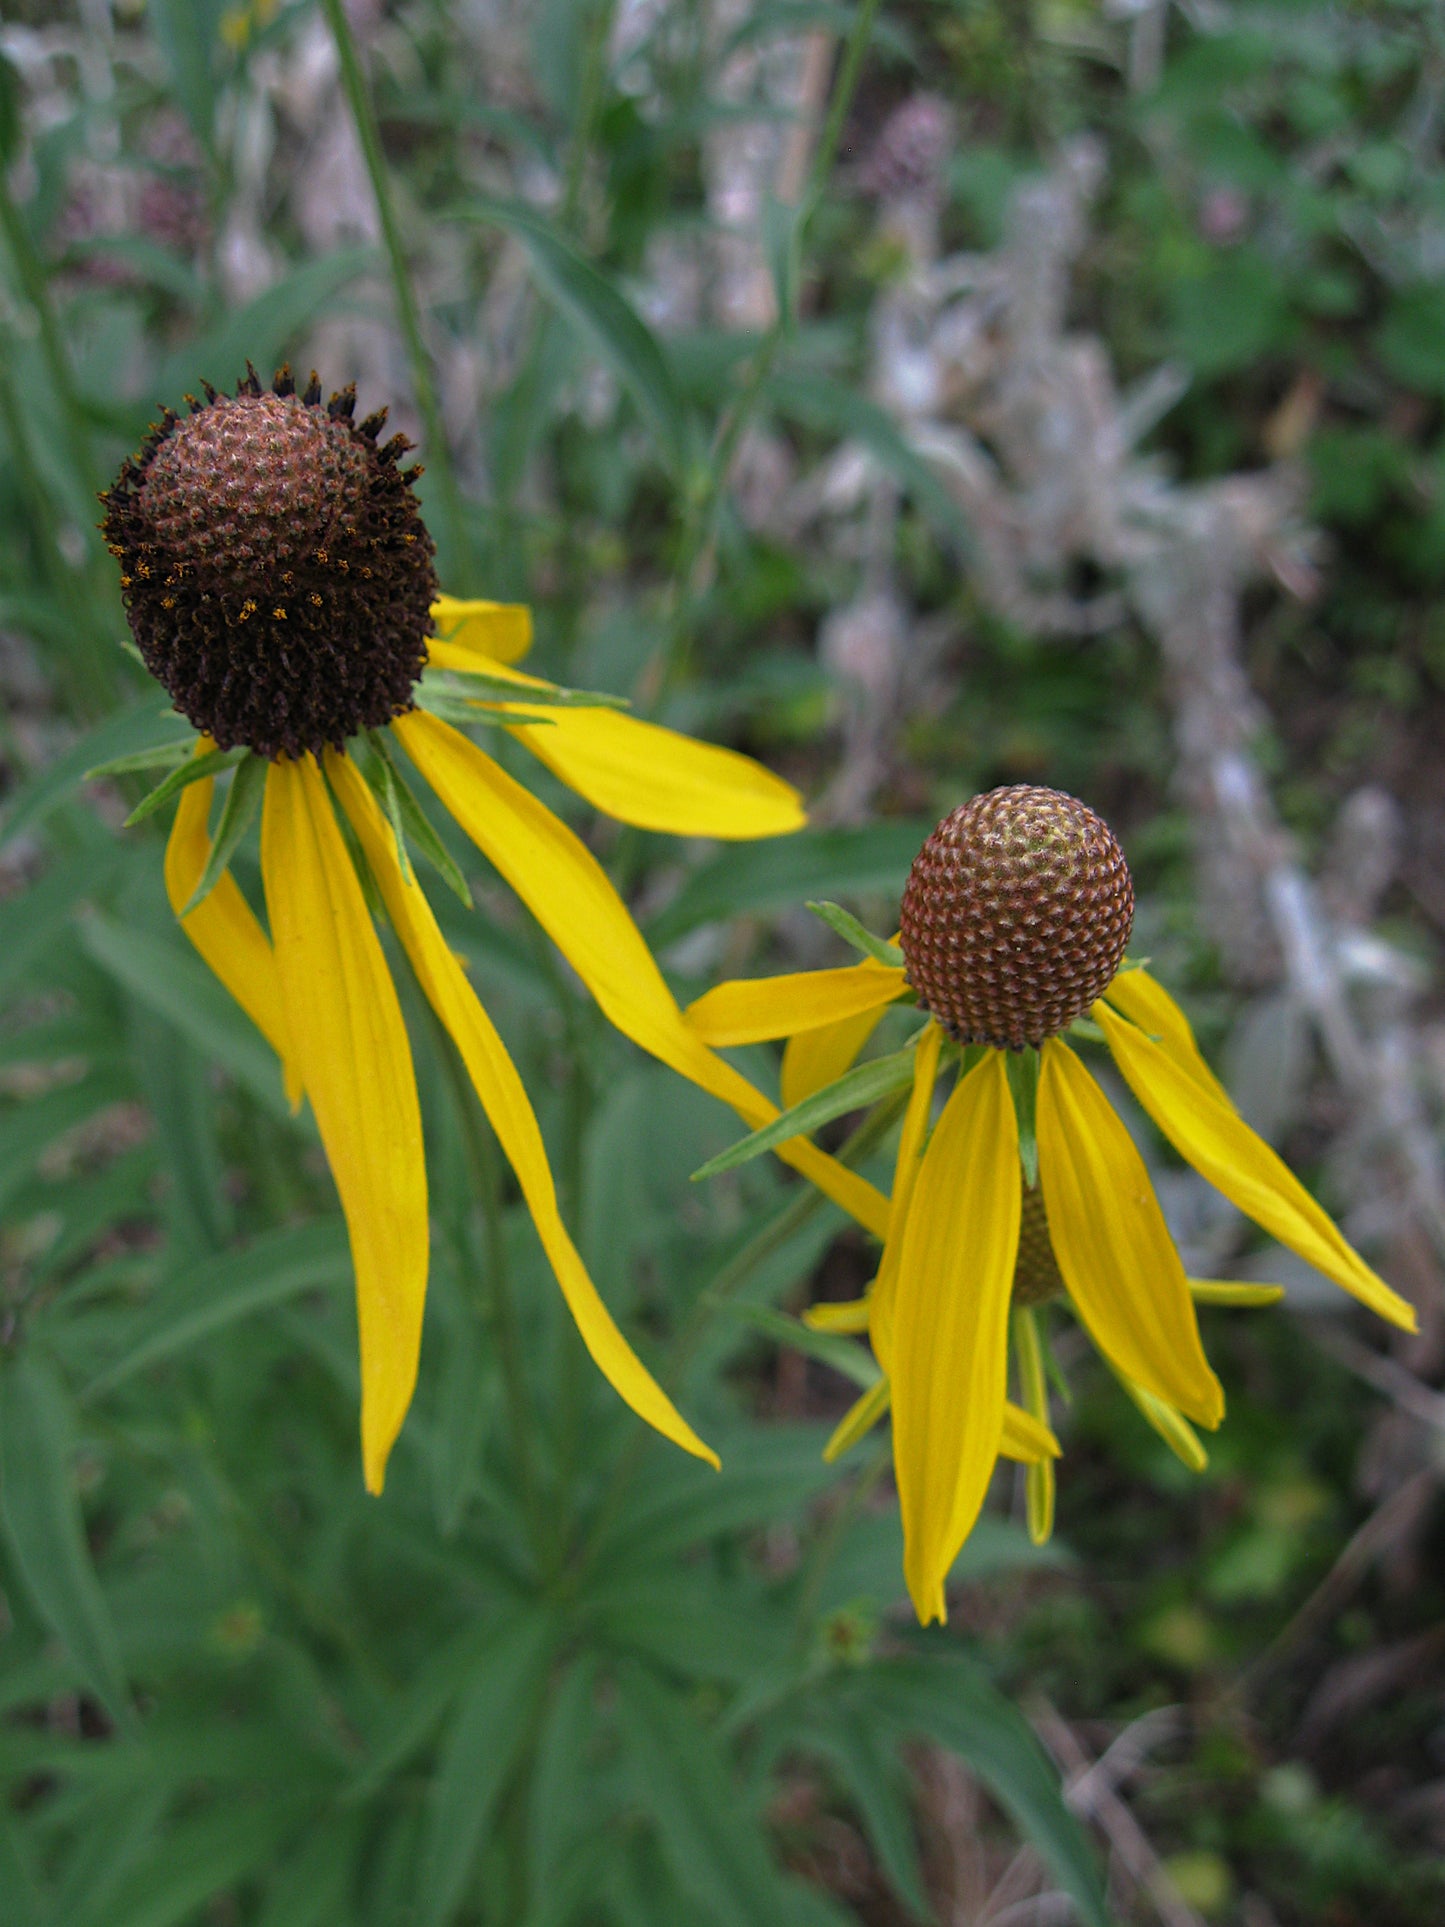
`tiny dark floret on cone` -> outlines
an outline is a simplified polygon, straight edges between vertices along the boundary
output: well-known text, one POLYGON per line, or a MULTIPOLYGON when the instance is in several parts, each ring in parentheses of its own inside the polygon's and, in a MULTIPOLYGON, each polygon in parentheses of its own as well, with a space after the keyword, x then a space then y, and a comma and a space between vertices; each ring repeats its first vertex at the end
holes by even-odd
POLYGON ((900 911, 901 941, 909 980, 924 1007, 956 1041, 1013 1049, 1040 1044, 1087 1011, 1115 976, 1132 930, 1134 894, 1127 863, 1113 834, 1095 813, 1065 792, 1020 784, 990 791, 957 808, 933 831, 911 868, 900 911))
POLYGON ((385 411, 354 424, 355 390, 347 388, 323 403, 316 376, 301 394, 284 368, 267 393, 251 369, 233 399, 210 388, 185 418, 168 411, 102 499, 106 540, 120 564, 128 620, 143 658, 185 716, 224 748, 242 745, 266 757, 317 752, 405 712, 423 667, 436 589, 432 542, 419 515, 412 484, 420 469, 401 471, 397 462, 411 445, 400 434, 378 447, 385 411))

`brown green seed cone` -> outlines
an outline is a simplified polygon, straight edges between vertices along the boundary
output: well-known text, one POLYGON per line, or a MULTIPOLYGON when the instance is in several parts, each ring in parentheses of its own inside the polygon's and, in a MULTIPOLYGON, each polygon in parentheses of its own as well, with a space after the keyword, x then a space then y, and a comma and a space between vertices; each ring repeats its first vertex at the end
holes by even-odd
POLYGON ((185 419, 168 412, 102 499, 106 540, 120 563, 127 616, 141 654, 183 714, 224 748, 242 744, 267 757, 315 752, 406 711, 424 663, 436 582, 431 544, 412 490, 417 469, 401 472, 396 464, 410 444, 400 435, 378 448, 385 411, 354 425, 355 390, 347 389, 323 404, 315 375, 302 395, 284 369, 266 393, 252 370, 232 398, 210 390, 185 419))
POLYGON ((1014 1049, 1040 1044, 1088 1010, 1115 975, 1132 930, 1134 895, 1128 867, 1114 835, 1096 814, 1064 792, 1028 785, 995 789, 959 807, 940 823, 914 860, 899 913, 908 979, 923 1005, 955 1040, 1014 1049))
POLYGON ((1013 1304, 1020 1306, 1034 1306, 1063 1295, 1065 1286, 1051 1243, 1041 1188, 1025 1185, 1023 1189, 1019 1244, 1012 1294, 1013 1304))

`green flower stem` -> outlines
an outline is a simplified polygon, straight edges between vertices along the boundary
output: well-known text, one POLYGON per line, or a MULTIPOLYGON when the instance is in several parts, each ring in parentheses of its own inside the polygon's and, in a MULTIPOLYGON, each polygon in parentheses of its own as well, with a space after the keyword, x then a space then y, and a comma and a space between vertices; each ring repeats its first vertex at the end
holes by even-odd
POLYGON ((573 228, 579 211, 587 161, 601 105, 606 74, 606 55, 616 13, 616 0, 595 0, 587 30, 577 108, 571 145, 568 157, 562 204, 561 224, 564 229, 573 228))
POLYGON ((427 434, 426 462, 436 481, 448 550, 449 578, 464 593, 470 588, 471 552, 464 511, 434 383, 391 191, 376 118, 343 0, 322 0, 322 7, 338 53, 342 83, 374 193, 389 265, 401 331, 408 356, 416 402, 427 434))
POLYGON ((824 1584, 834 1559, 846 1535, 856 1522, 879 1485, 892 1460, 891 1440, 885 1438, 879 1442, 867 1463, 855 1478, 842 1500, 833 1507, 810 1549, 799 1592, 795 1621, 797 1647, 806 1650, 824 1584))
MULTIPOLYGON (((780 303, 776 316, 757 347, 737 395, 719 425, 707 462, 696 489, 689 495, 670 610, 665 624, 669 647, 658 697, 667 691, 686 666, 686 616, 700 599, 712 572, 721 506, 742 441, 778 356, 794 332, 795 315, 780 303)), ((796 217, 795 252, 801 264, 810 228, 823 198, 846 116, 854 96, 879 6, 879 0, 860 0, 849 39, 836 74, 828 109, 796 217)))
POLYGON ((32 446, 29 426, 11 375, 12 361, 6 344, 0 340, 0 413, 27 511, 33 519, 40 566, 56 603, 65 612, 66 626, 81 646, 63 654, 65 699, 80 715, 104 714, 117 694, 120 652, 109 645, 82 586, 85 578, 78 575, 63 540, 64 524, 32 446))
POLYGON ((52 296, 44 263, 35 250, 28 227, 11 193, 7 169, 0 165, 0 221, 24 296, 35 316, 42 353, 53 388, 61 405, 71 459, 80 485, 88 491, 95 481, 91 425, 78 387, 52 296))
POLYGON ((494 1336, 502 1373, 512 1450, 518 1473, 531 1543, 539 1564, 544 1567, 551 1553, 535 1457, 531 1408, 526 1386, 519 1322, 511 1284, 502 1211, 502 1183, 498 1147, 455 1048, 433 1018, 433 1030, 452 1093, 474 1194, 479 1198, 486 1229, 485 1276, 479 1279, 469 1265, 479 1309, 494 1336))
MULTIPOLYGON (((699 1293, 690 1318, 674 1342, 666 1369, 659 1379, 670 1395, 675 1395, 717 1309, 740 1289, 757 1268, 799 1231, 827 1202, 822 1193, 807 1185, 716 1274, 699 1293)), ((644 1461, 654 1435, 639 1421, 618 1461, 592 1521, 588 1537, 567 1572, 568 1589, 574 1592, 581 1586, 644 1461)), ((907 1106, 909 1092, 903 1091, 878 1106, 836 1152, 838 1162, 854 1166, 881 1142, 907 1106)))

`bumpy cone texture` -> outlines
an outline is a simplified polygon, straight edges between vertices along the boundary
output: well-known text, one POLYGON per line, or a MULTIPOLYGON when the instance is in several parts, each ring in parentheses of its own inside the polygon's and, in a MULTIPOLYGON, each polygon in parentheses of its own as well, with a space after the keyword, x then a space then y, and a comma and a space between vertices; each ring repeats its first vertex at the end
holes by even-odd
POLYGON ((381 726, 407 709, 424 663, 436 582, 432 543, 420 518, 412 487, 418 468, 400 472, 397 459, 411 446, 400 434, 378 447, 385 410, 354 425, 355 390, 348 387, 323 404, 315 375, 301 394, 284 368, 266 393, 250 366, 233 399, 210 388, 184 419, 168 411, 102 499, 106 540, 119 561, 128 620, 142 656, 186 718, 226 748, 241 744, 268 758, 340 746, 361 729, 381 726))
POLYGON ((1086 1011, 1111 981, 1125 952, 1132 927, 1134 895, 1128 867, 1114 835, 1096 814, 1065 792, 1021 784, 990 791, 959 807, 940 823, 914 860, 899 913, 908 980, 929 1012, 956 1040, 1014 1049, 1041 1044, 1086 1011))
POLYGON ((1034 1306, 1063 1295, 1065 1288, 1050 1239, 1042 1192, 1039 1187, 1025 1185, 1023 1189, 1018 1252, 1012 1294, 1013 1303, 1022 1306, 1034 1306))

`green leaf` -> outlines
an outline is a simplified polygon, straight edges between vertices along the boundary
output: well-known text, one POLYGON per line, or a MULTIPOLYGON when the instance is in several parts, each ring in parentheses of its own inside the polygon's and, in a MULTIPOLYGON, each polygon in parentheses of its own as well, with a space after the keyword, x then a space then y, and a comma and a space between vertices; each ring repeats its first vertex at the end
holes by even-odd
POLYGON ((265 759, 248 752, 237 763, 207 860, 194 890, 180 914, 183 918, 208 896, 226 870, 254 820, 261 804, 269 766, 265 759))
POLYGON ((335 1927, 349 1917, 355 1876, 364 1851, 367 1822, 360 1816, 328 1815, 324 1824, 303 1833, 294 1852, 269 1878, 265 1903, 256 1919, 256 1927, 335 1927))
POLYGON ((526 1819, 527 1892, 531 1902, 524 1927, 548 1927, 570 1918, 581 1895, 565 1877, 580 1860, 582 1873, 591 1873, 586 1842, 602 1831, 595 1778, 587 1756, 595 1722, 596 1660, 586 1651, 571 1662, 552 1691, 542 1724, 528 1791, 526 1819))
POLYGON ((51 1367, 29 1350, 12 1359, 0 1377, 0 1517, 10 1549, 41 1617, 66 1649, 83 1680, 122 1728, 133 1729, 135 1721, 109 1611, 91 1563, 72 1471, 74 1440, 70 1403, 51 1367))
POLYGON ((837 1117, 869 1106, 912 1081, 915 1053, 912 1044, 895 1053, 863 1063, 778 1116, 773 1122, 742 1139, 701 1166, 692 1174, 694 1182, 708 1178, 746 1163, 792 1138, 810 1134, 837 1117))
POLYGON ((115 1069, 98 1070, 77 1082, 59 1086, 0 1112, 0 1212, 7 1206, 46 1147, 109 1104, 132 1096, 131 1086, 115 1069))
POLYGON ((5 1896, 7 1927, 49 1927, 54 1918, 52 1909, 39 1884, 39 1875, 19 1820, 0 1807, 0 1892, 5 1896))
POLYGON ((407 840, 413 841, 451 890, 469 910, 474 906, 465 878, 401 772, 383 731, 368 731, 368 741, 376 757, 378 780, 373 783, 389 819, 403 866, 409 870, 407 840))
POLYGON ((9 167, 18 156, 23 135, 23 109, 24 89, 19 72, 9 57, 0 50, 0 165, 9 167))
POLYGON ((675 898, 645 926, 653 946, 667 946, 700 926, 737 915, 793 907, 809 897, 879 894, 896 901, 911 863, 934 825, 906 819, 853 829, 808 830, 764 842, 735 844, 695 869, 675 898))
POLYGON ((913 1817, 897 1758, 866 1718, 853 1711, 840 1713, 806 1741, 810 1751, 817 1751, 828 1761, 858 1812, 882 1870, 900 1900, 917 1920, 929 1922, 934 1914, 924 1886, 913 1817))
POLYGON ((787 1888, 772 1861, 764 1832, 745 1806, 711 1734, 685 1710, 684 1706, 639 1665, 627 1664, 618 1668, 619 1722, 635 1770, 636 1792, 656 1828, 660 1848, 679 1887, 724 1927, 782 1927, 794 1917, 787 1888))
POLYGON ((279 1064, 268 1043, 178 932, 165 938, 93 911, 79 921, 80 942, 91 958, 128 991, 191 1040, 205 1056, 219 1064, 261 1104, 279 1118, 290 1120, 279 1064))
POLYGON ((873 935, 859 920, 837 904, 826 901, 807 901, 806 908, 821 919, 852 947, 881 963, 900 968, 905 960, 900 948, 873 935))
POLYGON ((448 690, 475 702, 515 704, 533 701, 547 708, 588 708, 603 707, 627 710, 632 707, 629 699, 606 693, 554 685, 534 689, 479 670, 464 670, 449 666, 445 668, 429 669, 423 675, 421 687, 433 684, 440 690, 448 690))
POLYGON ((341 1796, 347 1807, 370 1801, 420 1749, 427 1744, 475 1668, 486 1641, 477 1627, 471 1624, 426 1659, 406 1686, 387 1706, 363 1766, 341 1796))
POLYGON ((412 691, 417 708, 457 726, 502 729, 525 726, 548 726, 553 720, 543 712, 520 712, 505 714, 479 706, 476 700, 441 687, 434 678, 425 675, 412 691))
POLYGON ((788 371, 769 378, 763 392, 784 417, 860 442, 906 488, 940 535, 962 548, 970 543, 968 526, 962 510, 926 460, 909 444, 888 412, 849 385, 819 374, 788 371))
POLYGON ((1037 1095, 1040 1066, 1039 1053, 1033 1046, 1019 1050, 1009 1050, 1004 1053, 1006 1075, 1013 1102, 1018 1127, 1020 1158, 1026 1184, 1032 1189, 1038 1185, 1038 1151, 1036 1129, 1037 1095))
POLYGON ((153 741, 158 721, 170 709, 153 692, 86 734, 46 769, 27 780, 11 795, 0 831, 0 848, 22 832, 36 828, 55 809, 70 798, 89 767, 153 741))
POLYGON ((549 1612, 530 1606, 489 1643, 461 1694, 432 1780, 415 1915, 419 1927, 447 1927, 461 1907, 495 1808, 530 1737, 535 1710, 555 1648, 558 1628, 549 1612))
MULTIPOLYGON (((309 262, 278 280, 244 307, 226 313, 218 326, 205 335, 192 335, 162 363, 153 380, 153 392, 160 397, 179 398, 209 377, 224 387, 229 369, 233 380, 243 373, 248 356, 262 372, 274 367, 316 315, 331 302, 342 286, 376 267, 380 252, 371 246, 353 246, 309 262)), ((193 0, 171 0, 176 7, 188 6, 193 0)))
POLYGON ((247 1249, 224 1257, 208 1256, 161 1287, 154 1302, 133 1322, 124 1351, 87 1384, 81 1396, 87 1400, 108 1392, 134 1375, 255 1314, 286 1302, 303 1292, 350 1282, 351 1260, 343 1223, 337 1218, 266 1234, 247 1249))
POLYGON ((235 766, 250 756, 251 752, 243 748, 233 748, 229 750, 213 750, 192 758, 173 771, 134 808, 126 819, 124 827, 130 828, 152 815, 174 796, 195 781, 215 776, 224 770, 235 766))
POLYGON ((623 384, 652 428, 666 463, 676 472, 683 468, 687 426, 671 367, 661 343, 610 279, 529 210, 509 203, 485 201, 459 211, 462 216, 502 226, 524 244, 534 278, 556 306, 579 331, 623 384))
POLYGON ((1025 1719, 967 1656, 943 1652, 935 1646, 927 1655, 879 1662, 846 1683, 845 1695, 854 1698, 864 1719, 886 1718, 906 1734, 924 1734, 958 1754, 994 1794, 1046 1860, 1090 1927, 1108 1927, 1107 1906, 1095 1858, 1083 1829, 1065 1805, 1057 1773, 1025 1719))
POLYGON ((194 0, 146 0, 151 34, 169 72, 174 99, 181 107, 204 151, 213 152, 216 95, 213 65, 216 44, 213 9, 194 0))
POLYGON ((194 732, 187 737, 153 745, 106 761, 84 771, 82 780, 89 782, 160 768, 171 769, 185 763, 193 753, 197 738, 194 732))
POLYGON ((73 917, 76 905, 111 879, 121 862, 121 850, 115 841, 107 837, 97 845, 55 866, 41 879, 0 904, 0 995, 8 995, 60 942, 73 943, 73 917))
POLYGON ((278 1797, 265 1804, 232 1798, 173 1821, 157 1842, 148 1862, 123 1888, 109 1921, 120 1927, 187 1927, 199 1918, 216 1917, 220 1909, 208 1909, 205 1904, 273 1865, 287 1836, 295 1832, 294 1798, 278 1797))
POLYGON ((639 1563, 664 1561, 701 1543, 737 1531, 751 1531, 774 1520, 798 1514, 819 1492, 835 1482, 836 1473, 821 1460, 828 1427, 809 1425, 773 1425, 765 1433, 749 1427, 730 1432, 714 1426, 709 1435, 723 1462, 718 1472, 678 1453, 653 1452, 645 1486, 602 1539, 598 1567, 635 1569, 639 1563))
POLYGON ((735 1299, 714 1299, 705 1293, 702 1302, 722 1311, 734 1320, 746 1323, 775 1341, 814 1359, 866 1389, 876 1383, 881 1374, 870 1352, 842 1334, 814 1331, 799 1319, 768 1306, 735 1299))

